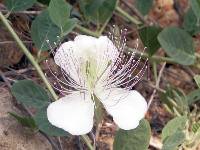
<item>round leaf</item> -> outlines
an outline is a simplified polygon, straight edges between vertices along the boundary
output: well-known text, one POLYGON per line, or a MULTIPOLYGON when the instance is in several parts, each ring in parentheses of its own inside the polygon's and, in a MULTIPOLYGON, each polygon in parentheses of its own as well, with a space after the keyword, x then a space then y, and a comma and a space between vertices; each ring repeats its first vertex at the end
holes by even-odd
POLYGON ((190 0, 190 3, 193 11, 197 18, 200 18, 200 0, 190 0))
POLYGON ((60 30, 51 20, 49 16, 49 14, 47 10, 46 10, 36 17, 36 18, 33 22, 31 28, 31 36, 33 41, 38 49, 42 50, 46 50, 50 49, 50 48, 47 42, 45 41, 49 40, 49 44, 52 45, 53 45, 55 44, 53 43, 58 41, 58 37, 56 37, 61 35, 60 30))
POLYGON ((27 9, 33 6, 33 4, 37 1, 35 0, 6 0, 5 3, 6 6, 8 10, 15 12, 18 11, 22 11, 27 9))
POLYGON ((66 35, 71 32, 76 25, 78 21, 76 18, 72 18, 68 19, 65 23, 65 24, 62 29, 61 37, 65 36, 66 35))
POLYGON ((152 56, 160 47, 160 45, 157 39, 158 34, 160 33, 162 29, 160 27, 152 26, 148 26, 150 27, 145 27, 139 30, 139 34, 142 41, 145 47, 147 47, 147 51, 150 56, 152 56))
POLYGON ((165 139, 164 143, 163 144, 162 150, 175 150, 179 149, 177 147, 183 143, 185 139, 185 134, 181 131, 177 130, 176 132, 169 137, 165 139))
POLYGON ((160 43, 162 47, 168 55, 174 59, 177 63, 184 65, 190 65, 194 63, 195 61, 195 56, 194 51, 193 42, 192 38, 188 33, 181 29, 176 27, 167 27, 169 28, 165 28, 162 32, 160 32, 158 36, 158 40, 160 43))
POLYGON ((50 103, 49 98, 45 90, 40 86, 34 83, 33 81, 29 80, 22 80, 13 84, 11 91, 15 98, 20 102, 28 106, 31 106, 37 108, 41 108, 48 105, 50 103))
POLYGON ((187 12, 184 17, 183 28, 192 35, 194 35, 200 32, 200 26, 198 22, 198 20, 195 15, 192 9, 190 8, 187 12))
POLYGON ((178 130, 184 130, 184 129, 186 125, 187 117, 185 116, 179 116, 181 117, 177 117, 169 121, 162 131, 162 141, 163 141, 167 138, 172 135, 178 130))
POLYGON ((97 23, 97 24, 102 23, 103 23, 112 16, 112 14, 117 4, 117 0, 87 0, 81 0, 79 1, 80 7, 85 17, 90 21, 97 23))
POLYGON ((114 150, 147 150, 148 148, 150 139, 151 131, 149 123, 144 119, 140 121, 140 125, 135 129, 131 130, 123 130, 121 129, 117 131, 114 141, 114 150))
POLYGON ((71 6, 63 0, 51 0, 49 5, 48 12, 49 10, 49 15, 51 19, 54 23, 55 24, 62 29, 68 19, 70 15, 70 12, 71 6))
POLYGON ((141 12, 142 15, 147 15, 151 8, 153 4, 153 0, 136 0, 136 5, 137 9, 141 12))

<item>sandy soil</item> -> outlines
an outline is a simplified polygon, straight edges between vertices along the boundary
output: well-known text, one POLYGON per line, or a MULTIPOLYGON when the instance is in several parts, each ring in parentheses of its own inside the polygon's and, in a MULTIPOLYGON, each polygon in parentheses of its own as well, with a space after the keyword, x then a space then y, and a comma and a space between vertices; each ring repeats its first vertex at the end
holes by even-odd
POLYGON ((31 132, 27 129, 26 129, 20 124, 12 117, 7 113, 10 112, 15 112, 20 114, 20 111, 14 106, 12 101, 12 97, 7 89, 3 88, 0 87, 0 150, 52 150, 51 146, 48 142, 43 136, 38 133, 35 133, 31 132))

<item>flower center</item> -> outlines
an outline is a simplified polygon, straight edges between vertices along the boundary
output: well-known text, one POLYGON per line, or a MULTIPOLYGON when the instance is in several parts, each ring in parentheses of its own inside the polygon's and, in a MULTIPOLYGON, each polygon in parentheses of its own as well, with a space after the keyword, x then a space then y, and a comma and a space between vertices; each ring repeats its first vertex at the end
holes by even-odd
POLYGON ((86 60, 85 59, 85 63, 83 63, 82 70, 82 74, 84 75, 85 79, 88 89, 89 92, 93 93, 94 90, 97 83, 101 78, 104 74, 110 64, 111 60, 109 60, 98 62, 98 58, 97 60, 96 57, 92 56, 88 56, 86 60))

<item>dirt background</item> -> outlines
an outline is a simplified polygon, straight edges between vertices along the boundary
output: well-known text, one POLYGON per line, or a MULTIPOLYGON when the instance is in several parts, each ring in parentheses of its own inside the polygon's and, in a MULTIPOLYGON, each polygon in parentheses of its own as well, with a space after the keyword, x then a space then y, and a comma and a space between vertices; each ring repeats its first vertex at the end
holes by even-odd
MULTIPOLYGON (((15 112, 24 115, 24 113, 11 95, 7 83, 0 81, 0 150, 52 150, 51 144, 49 142, 41 133, 34 133, 20 125, 15 119, 8 114, 8 112, 15 112)), ((39 83, 40 81, 34 70, 27 61, 27 60, 19 50, 6 30, 0 25, 0 41, 7 41, 7 43, 0 43, 0 67, 9 82, 20 79, 31 79, 39 83)), ((181 0, 179 7, 181 11, 177 12, 173 6, 175 1, 171 0, 155 0, 155 2, 152 9, 147 17, 148 22, 157 22, 160 26, 165 27, 173 25, 178 27, 182 23, 183 15, 187 10, 189 6, 188 4, 188 0, 181 0)), ((160 84, 161 89, 163 87, 168 83, 180 88, 187 93, 196 88, 196 86, 193 80, 193 75, 199 71, 194 68, 185 68, 179 65, 167 65, 164 69, 160 84)), ((160 102, 158 94, 156 94, 150 109, 147 114, 146 117, 150 122, 152 130, 152 135, 149 149, 153 150, 157 150, 161 148, 160 134, 164 126, 172 117, 164 108, 161 102, 160 102)), ((113 139, 117 126, 112 121, 111 117, 107 116, 102 125, 99 131, 99 136, 96 144, 97 144, 100 150, 112 150, 113 139)), ((23 41, 31 41, 30 36, 30 16, 26 14, 17 14, 15 15, 11 15, 11 21, 15 30, 23 41)), ((78 150, 85 149, 85 147, 80 141, 79 137, 66 138, 61 138, 61 142, 63 149, 72 150, 78 150)), ((140 91, 147 100, 149 99, 153 91, 154 80, 146 78, 136 86, 136 89, 140 91)), ((138 36, 134 29, 125 23, 122 19, 118 18, 114 15, 114 20, 121 25, 127 27, 129 32, 127 45, 134 48, 136 39, 138 36)), ((27 46, 33 54, 36 50, 32 42, 25 42, 27 46)), ((194 37, 196 44, 196 52, 200 52, 200 46, 199 37, 194 37)), ((161 49, 156 54, 164 57, 165 55, 161 49)), ((125 7, 122 3, 121 5, 122 8, 131 14, 132 12, 125 7)), ((3 4, 0 3, 0 9, 4 8, 3 4)), ((158 65, 158 72, 162 66, 158 65)), ((42 54, 46 56, 46 53, 42 54)), ((131 0, 128 1, 132 3, 131 0)), ((44 71, 45 67, 43 67, 44 71)))

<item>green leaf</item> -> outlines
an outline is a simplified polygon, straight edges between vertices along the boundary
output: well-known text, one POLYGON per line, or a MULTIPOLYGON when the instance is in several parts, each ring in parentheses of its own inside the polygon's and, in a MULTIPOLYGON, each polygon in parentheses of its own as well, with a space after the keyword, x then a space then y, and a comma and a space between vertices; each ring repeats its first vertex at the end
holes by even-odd
POLYGON ((200 75, 196 75, 195 74, 194 79, 198 87, 200 88, 200 75))
POLYGON ((81 10, 86 18, 90 21, 94 22, 98 24, 100 23, 104 23, 107 19, 110 19, 115 8, 118 0, 80 0, 79 2, 81 10))
POLYGON ((23 125, 23 126, 28 127, 34 130, 37 129, 37 124, 36 126, 35 122, 32 117, 22 117, 14 113, 9 112, 10 115, 14 117, 17 121, 23 125))
POLYGON ((5 2, 5 6, 6 6, 8 10, 13 12, 26 10, 27 9, 33 6, 33 4, 37 1, 35 0, 6 0, 5 2))
POLYGON ((147 50, 149 51, 147 51, 150 56, 152 56, 160 47, 160 45, 157 39, 158 34, 160 33, 162 29, 160 27, 152 26, 148 26, 150 27, 145 27, 139 30, 139 35, 145 47, 147 47, 147 50))
POLYGON ((162 47, 169 56, 173 58, 173 60, 180 64, 185 65, 190 65, 194 63, 195 61, 195 59, 193 41, 192 37, 186 32, 183 30, 177 27, 167 27, 169 28, 165 28, 162 32, 160 32, 158 36, 158 40, 160 43, 162 47))
POLYGON ((45 107, 43 108, 37 112, 36 117, 35 115, 34 119, 39 129, 45 133, 50 136, 65 136, 70 135, 62 129, 56 127, 50 124, 47 118, 47 108, 45 107))
POLYGON ((70 4, 67 3, 63 0, 51 0, 50 4, 48 9, 51 20, 60 28, 61 32, 61 37, 65 36, 66 35, 73 30, 73 29, 76 25, 78 21, 77 19, 73 18, 69 18, 70 16, 70 12, 71 8, 70 4))
POLYGON ((195 35, 200 32, 200 22, 199 24, 198 20, 195 15, 192 9, 190 8, 185 15, 184 18, 183 26, 184 30, 185 30, 191 34, 191 35, 195 35))
POLYGON ((176 132, 169 137, 165 139, 164 143, 163 144, 162 150, 177 150, 177 147, 183 143, 185 139, 185 134, 181 131, 177 130, 176 132))
POLYGON ((58 41, 58 37, 56 36, 60 36, 61 32, 59 28, 52 22, 49 16, 49 14, 47 10, 46 10, 39 14, 33 22, 31 28, 31 36, 34 43, 38 49, 42 50, 46 50, 51 49, 46 41, 47 40, 49 40, 49 44, 53 46, 55 44, 53 43, 58 41))
POLYGON ((193 11, 197 18, 200 18, 200 0, 190 0, 190 3, 193 11))
POLYGON ((29 80, 22 80, 13 84, 11 91, 15 98, 20 102, 28 106, 31 106, 37 108, 41 108, 48 105, 50 103, 49 98, 45 90, 40 86, 34 83, 33 81, 29 80))
POLYGON ((185 126, 186 126, 187 118, 186 116, 179 116, 181 117, 176 117, 168 122, 167 124, 162 131, 162 141, 163 141, 167 138, 174 134, 176 134, 174 133, 178 130, 184 130, 185 126))
POLYGON ((141 12, 142 15, 147 15, 150 10, 151 9, 153 4, 153 0, 136 0, 136 5, 137 9, 141 12))
POLYGON ((187 98, 188 104, 191 105, 196 102, 200 100, 200 89, 197 89, 193 91, 188 94, 186 98, 187 98))
POLYGON ((130 130, 125 130, 119 129, 116 134, 114 141, 113 149, 116 150, 147 150, 148 148, 150 139, 151 131, 149 123, 144 119, 142 120, 141 120, 139 125, 136 129, 130 130))
POLYGON ((69 19, 68 19, 62 29, 61 37, 63 37, 67 35, 67 34, 71 32, 78 22, 79 21, 75 18, 71 18, 69 19))
POLYGON ((166 90, 166 93, 162 93, 160 97, 160 99, 161 99, 163 103, 165 103, 172 113, 174 113, 174 115, 177 115, 175 111, 175 110, 179 112, 180 114, 184 115, 190 112, 189 111, 189 110, 187 98, 183 91, 182 91, 177 88, 170 86, 168 86, 166 90))
POLYGON ((63 0, 51 0, 51 1, 48 8, 49 14, 49 15, 51 19, 54 23, 55 24, 62 29, 63 27, 66 23, 66 22, 70 16, 70 14, 71 6, 63 0))

